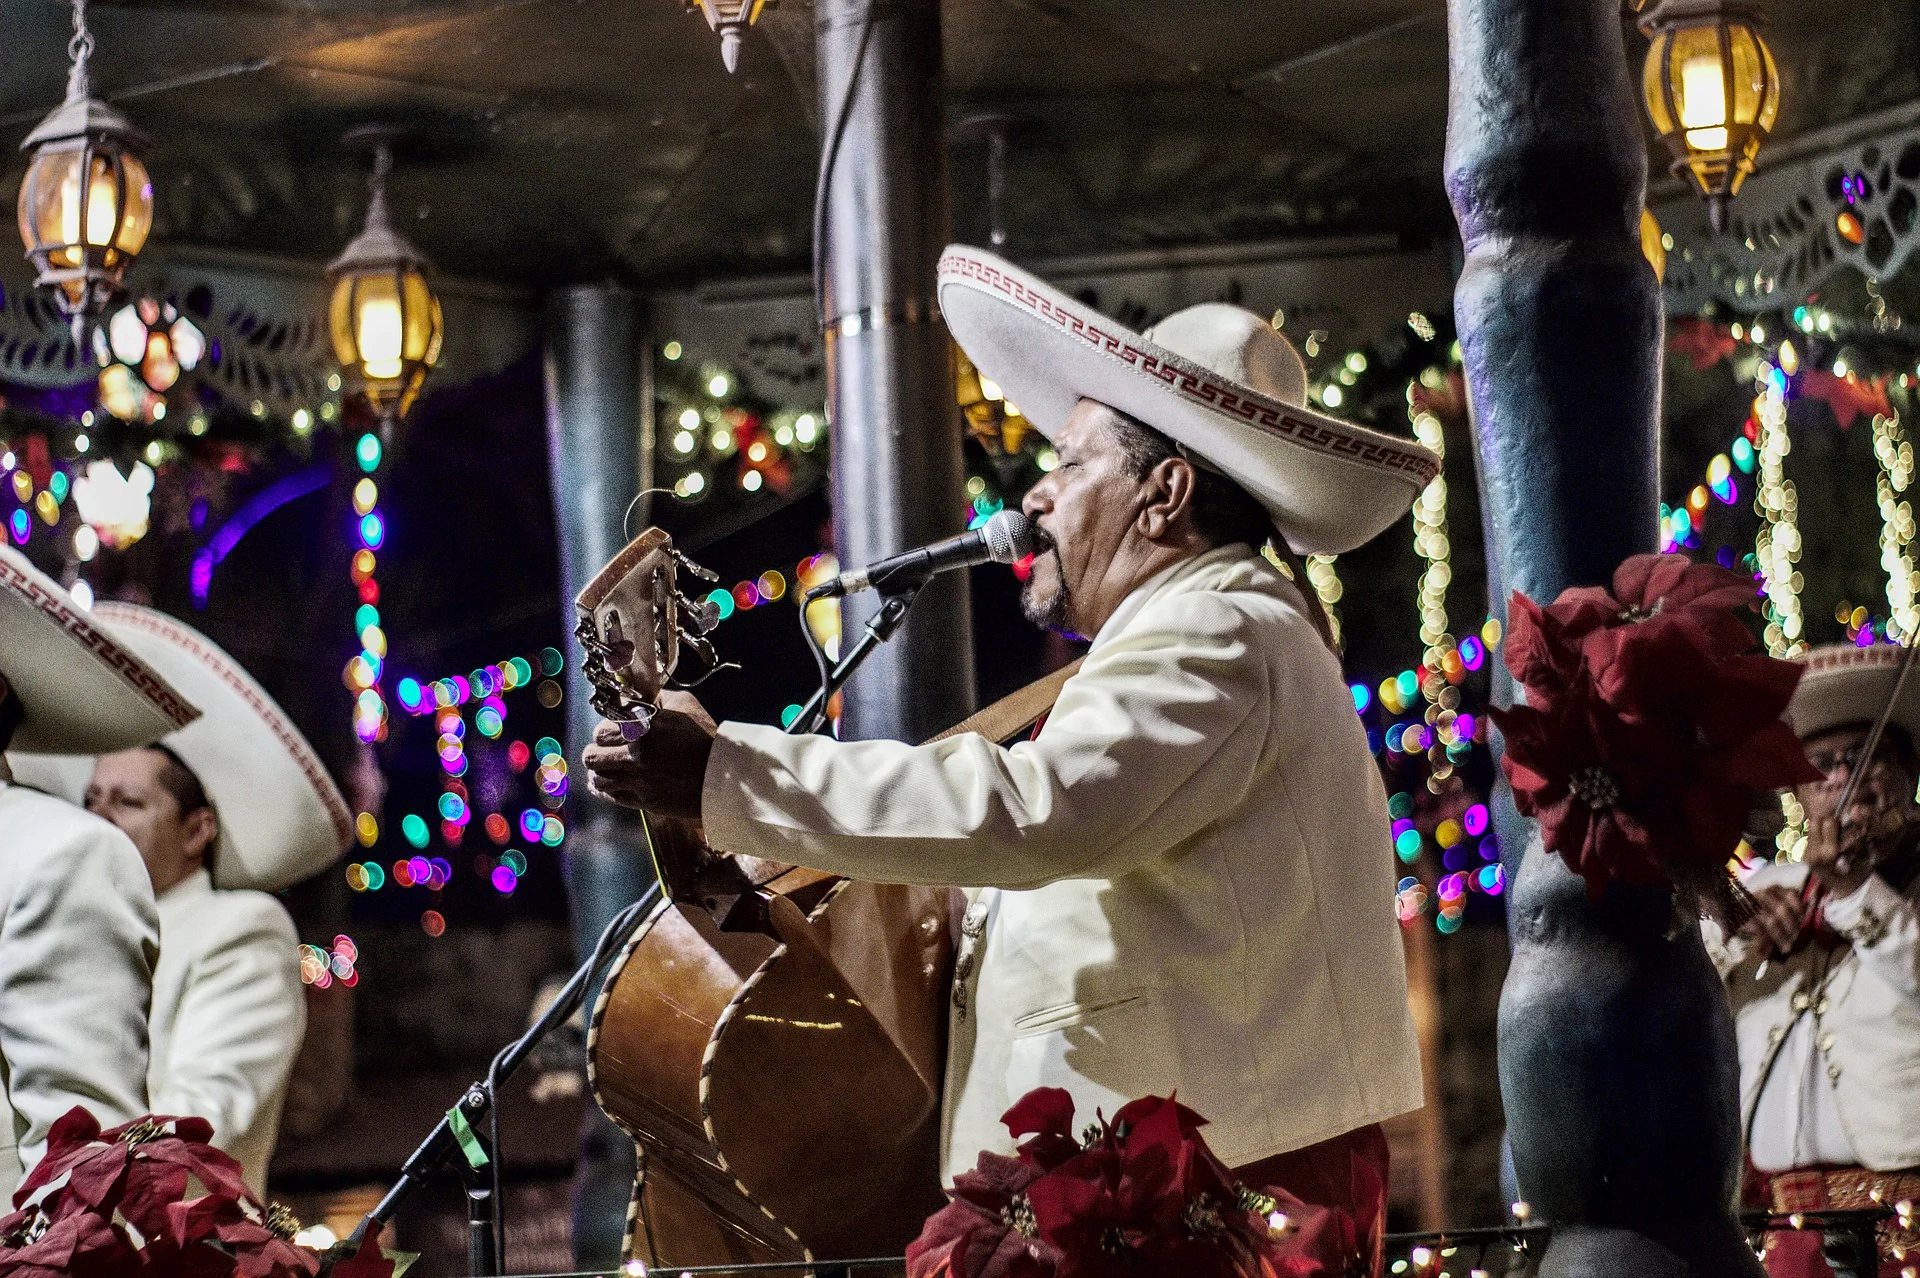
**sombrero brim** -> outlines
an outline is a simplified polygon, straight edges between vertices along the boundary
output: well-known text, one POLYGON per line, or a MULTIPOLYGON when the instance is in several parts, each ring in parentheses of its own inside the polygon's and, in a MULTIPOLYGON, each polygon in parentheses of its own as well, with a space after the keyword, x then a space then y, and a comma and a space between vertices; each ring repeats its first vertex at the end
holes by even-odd
POLYGON ((1337 554, 1364 544, 1395 522, 1440 470, 1440 458, 1419 444, 1261 395, 1155 344, 982 249, 953 245, 939 263, 939 304, 951 334, 976 365, 1041 433, 1051 438, 1082 398, 1090 398, 1151 425, 1231 477, 1264 504, 1296 552, 1337 554))
MULTIPOLYGON (((1786 719, 1803 740, 1833 728, 1875 721, 1891 694, 1906 650, 1888 644, 1862 648, 1847 644, 1818 648, 1799 659, 1806 669, 1788 707, 1786 719)), ((1920 744, 1920 668, 1911 673, 1890 719, 1920 744)))
MULTIPOLYGON (((205 711, 201 718, 163 741, 197 776, 218 818, 220 830, 213 860, 215 886, 226 889, 278 890, 327 869, 353 838, 353 820, 345 800, 302 734, 244 668, 203 634, 156 610, 124 603, 101 603, 95 613, 112 634, 183 690, 205 711)), ((66 761, 16 756, 11 762, 21 780, 70 797, 75 781, 83 792, 88 779, 66 761)))
POLYGON ((0 670, 26 711, 10 743, 13 749, 59 754, 100 754, 149 744, 194 721, 200 713, 191 700, 146 662, 115 639, 53 581, 12 548, 0 547, 0 670))

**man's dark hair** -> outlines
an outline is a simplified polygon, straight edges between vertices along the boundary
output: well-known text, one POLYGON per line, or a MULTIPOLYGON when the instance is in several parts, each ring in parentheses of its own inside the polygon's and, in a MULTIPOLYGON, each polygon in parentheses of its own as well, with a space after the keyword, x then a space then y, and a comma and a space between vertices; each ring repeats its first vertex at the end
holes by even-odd
POLYGON ((1256 550, 1269 547, 1283 564, 1305 600, 1309 618, 1327 646, 1337 654, 1331 623, 1306 571, 1304 560, 1291 549, 1264 506, 1241 486, 1187 452, 1161 432, 1127 414, 1113 408, 1113 433, 1131 477, 1142 480, 1157 464, 1177 456, 1192 464, 1196 479, 1189 507, 1196 529, 1212 548, 1243 542, 1256 550))
MULTIPOLYGON (((147 748, 163 757, 164 762, 157 779, 160 786, 175 799, 182 819, 198 810, 212 808, 199 777, 172 750, 162 743, 155 743, 147 748)), ((202 866, 211 873, 217 840, 209 843, 203 854, 202 866)))
POLYGON ((14 734, 24 720, 25 713, 23 704, 16 693, 4 681, 0 681, 0 751, 8 747, 14 734))
POLYGON ((200 781, 173 750, 163 744, 155 743, 147 748, 163 757, 164 762, 157 781, 175 800, 183 817, 210 804, 200 781))

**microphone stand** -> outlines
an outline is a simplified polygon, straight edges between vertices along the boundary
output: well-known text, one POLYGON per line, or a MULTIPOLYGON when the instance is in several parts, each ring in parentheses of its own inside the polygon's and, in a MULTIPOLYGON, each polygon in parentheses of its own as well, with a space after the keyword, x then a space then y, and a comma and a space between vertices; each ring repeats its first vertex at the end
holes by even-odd
POLYGON ((403 1165, 398 1178, 377 1206, 367 1213, 347 1239, 328 1250, 327 1259, 332 1263, 355 1254, 369 1234, 377 1235, 409 1195, 429 1181, 460 1153, 457 1169, 464 1182, 468 1209, 469 1274, 477 1277, 501 1274, 504 1258, 496 1241, 498 1165, 481 1130, 495 1105, 497 1085, 511 1077, 549 1033, 571 1017, 582 1004, 595 975, 658 894, 658 884, 616 916, 603 931, 591 955, 574 973, 538 1020, 494 1058, 486 1079, 474 1081, 403 1165))
MULTIPOLYGON (((896 592, 884 594, 880 608, 869 621, 861 638, 839 663, 833 667, 813 697, 805 704, 788 729, 790 735, 806 735, 816 731, 824 720, 830 700, 878 645, 890 639, 902 624, 923 582, 896 592)), ((836 590, 829 584, 809 590, 802 607, 802 613, 812 602, 833 596, 836 590)))

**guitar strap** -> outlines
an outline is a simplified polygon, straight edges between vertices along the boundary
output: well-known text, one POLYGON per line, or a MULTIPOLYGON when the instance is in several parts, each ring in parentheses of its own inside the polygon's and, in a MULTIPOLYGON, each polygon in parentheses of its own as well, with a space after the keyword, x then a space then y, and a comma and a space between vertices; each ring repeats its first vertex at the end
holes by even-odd
POLYGON ((981 710, 954 726, 929 739, 928 744, 963 734, 975 733, 996 744, 1003 743, 1029 729, 1052 708, 1064 683, 1078 671, 1085 658, 1078 658, 1066 666, 1022 688, 981 710))

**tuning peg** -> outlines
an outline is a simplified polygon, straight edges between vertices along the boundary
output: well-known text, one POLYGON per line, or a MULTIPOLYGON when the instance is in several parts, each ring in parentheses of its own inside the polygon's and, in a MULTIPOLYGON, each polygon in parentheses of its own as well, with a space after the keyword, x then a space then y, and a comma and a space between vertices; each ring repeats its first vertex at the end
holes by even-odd
POLYGON ((710 598, 701 598, 695 602, 682 595, 678 599, 679 610, 686 629, 695 635, 706 635, 716 628, 721 618, 718 604, 710 598))

